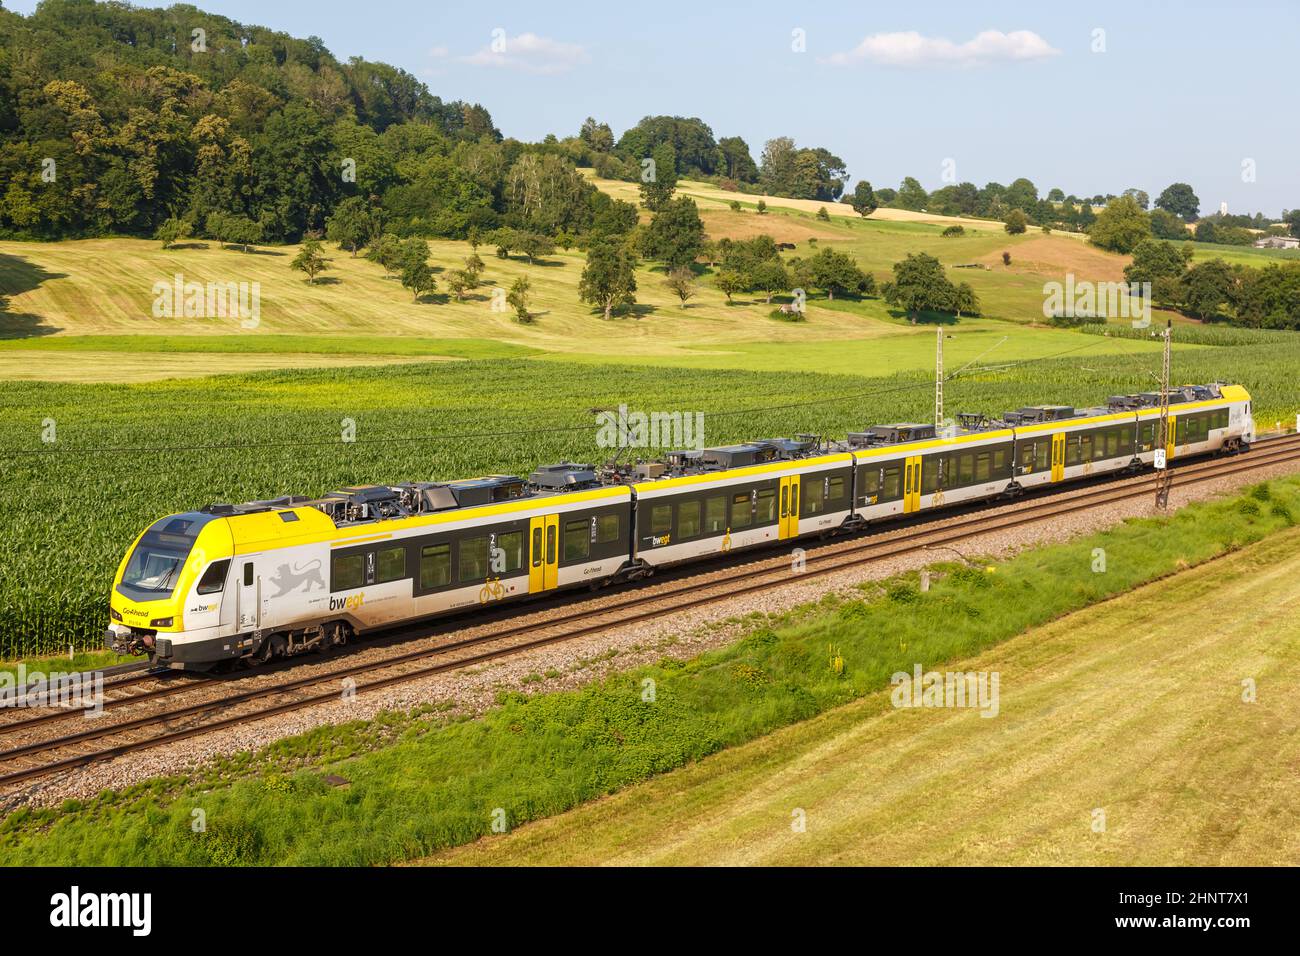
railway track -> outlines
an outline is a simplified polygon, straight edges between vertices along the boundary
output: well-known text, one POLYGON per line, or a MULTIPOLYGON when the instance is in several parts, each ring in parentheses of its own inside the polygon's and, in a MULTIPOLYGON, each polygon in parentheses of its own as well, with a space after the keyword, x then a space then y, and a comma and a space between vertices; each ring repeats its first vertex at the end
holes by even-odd
MULTIPOLYGON (((405 652, 379 661, 362 662, 177 706, 162 711, 102 724, 58 736, 31 740, 0 750, 0 789, 106 760, 371 691, 421 679, 631 624, 641 623, 800 580, 820 577, 905 555, 951 547, 973 537, 1152 494, 1150 472, 1024 499, 1011 511, 997 505, 944 516, 944 524, 918 523, 843 539, 805 556, 803 571, 792 575, 788 551, 775 556, 768 552, 720 571, 716 568, 681 577, 652 592, 615 592, 596 607, 582 606, 539 622, 527 619, 483 634, 405 652)), ((1174 469, 1174 489, 1300 459, 1300 434, 1260 440, 1247 455, 1190 462, 1174 469)), ((232 678, 203 677, 178 681, 165 679, 161 686, 103 701, 103 711, 109 712, 224 683, 240 683, 232 678)), ((0 740, 80 714, 80 710, 52 710, 0 724, 0 740)), ((125 677, 111 686, 115 689, 161 677, 148 671, 125 677)))

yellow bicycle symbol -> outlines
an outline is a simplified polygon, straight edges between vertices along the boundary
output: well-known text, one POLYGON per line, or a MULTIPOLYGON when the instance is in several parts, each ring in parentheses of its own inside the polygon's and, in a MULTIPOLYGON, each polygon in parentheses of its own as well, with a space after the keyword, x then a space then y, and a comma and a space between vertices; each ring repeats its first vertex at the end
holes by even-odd
POLYGON ((505 587, 500 582, 499 578, 488 578, 479 593, 479 600, 480 604, 485 604, 491 601, 503 598, 505 594, 505 587))
POLYGON ((728 528, 721 542, 721 551, 726 552, 730 550, 732 545, 730 529, 728 528))

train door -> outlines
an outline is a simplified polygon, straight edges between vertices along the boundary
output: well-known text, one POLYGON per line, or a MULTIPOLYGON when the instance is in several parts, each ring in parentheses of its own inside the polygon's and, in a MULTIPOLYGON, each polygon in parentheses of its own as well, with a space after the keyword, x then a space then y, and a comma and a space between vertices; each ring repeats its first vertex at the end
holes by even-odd
POLYGON ((1066 434, 1062 433, 1052 434, 1051 457, 1051 482, 1063 481, 1064 475, 1066 434))
POLYGON ((920 510, 922 457, 918 455, 906 458, 904 468, 904 514, 920 510))
POLYGON ((779 540, 798 536, 800 484, 800 476, 796 475, 780 479, 779 540))
POLYGON ((529 593, 535 593, 556 588, 558 584, 559 530, 559 515, 552 515, 532 517, 530 524, 530 562, 529 593))
POLYGON ((1175 454, 1176 445, 1177 429, 1176 415, 1170 412, 1168 419, 1166 438, 1167 443, 1166 450, 1166 459, 1167 463, 1172 460, 1175 454))
POLYGON ((237 605, 238 627, 241 632, 257 629, 260 625, 260 577, 256 573, 254 561, 250 558, 240 562, 239 580, 237 592, 237 605))

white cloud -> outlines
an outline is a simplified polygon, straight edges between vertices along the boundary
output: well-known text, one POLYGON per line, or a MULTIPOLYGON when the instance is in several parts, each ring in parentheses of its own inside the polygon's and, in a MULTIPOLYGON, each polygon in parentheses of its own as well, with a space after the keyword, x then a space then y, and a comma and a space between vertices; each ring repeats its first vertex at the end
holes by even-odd
POLYGON ((589 57, 585 49, 580 45, 562 42, 530 33, 524 33, 514 37, 505 36, 473 54, 459 58, 464 62, 472 65, 512 69, 535 74, 555 74, 567 72, 576 66, 588 62, 589 57))
POLYGON ((1021 30, 1005 33, 995 30, 985 30, 966 42, 958 44, 944 38, 924 36, 914 31, 875 34, 865 37, 852 51, 832 54, 826 61, 836 65, 850 65, 857 62, 868 61, 894 66, 920 66, 939 65, 972 66, 1001 62, 1029 61, 1046 58, 1061 53, 1033 31, 1021 30))
POLYGON ((428 51, 430 57, 437 58, 446 58, 449 54, 449 49, 445 46, 435 46, 428 51))

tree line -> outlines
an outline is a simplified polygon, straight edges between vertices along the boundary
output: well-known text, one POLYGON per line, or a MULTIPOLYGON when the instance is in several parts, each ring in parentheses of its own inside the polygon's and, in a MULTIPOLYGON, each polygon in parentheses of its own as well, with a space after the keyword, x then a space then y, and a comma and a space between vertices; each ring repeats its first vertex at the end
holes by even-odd
POLYGON ((1256 328, 1300 330, 1300 262, 1272 263, 1261 268, 1229 264, 1219 257, 1196 263, 1196 246, 1188 240, 1180 246, 1154 238, 1143 238, 1132 250, 1132 263, 1125 268, 1125 277, 1131 283, 1150 283, 1152 305, 1174 309, 1197 318, 1256 328))
POLYGON ((992 181, 981 188, 969 182, 948 185, 928 193, 915 177, 905 177, 898 189, 873 189, 868 181, 859 181, 846 199, 861 215, 868 216, 879 207, 896 208, 948 216, 964 216, 1002 221, 1011 233, 1023 233, 1027 225, 1092 234, 1103 212, 1121 202, 1126 208, 1131 204, 1147 214, 1151 234, 1161 238, 1244 245, 1253 244, 1259 233, 1300 236, 1300 209, 1286 211, 1276 220, 1259 213, 1252 215, 1232 215, 1217 213, 1200 218, 1200 201, 1188 183, 1173 183, 1159 194, 1153 204, 1147 191, 1131 188, 1119 195, 1109 194, 1082 198, 1054 187, 1042 198, 1036 185, 1027 178, 1016 179, 1008 186, 992 181))

